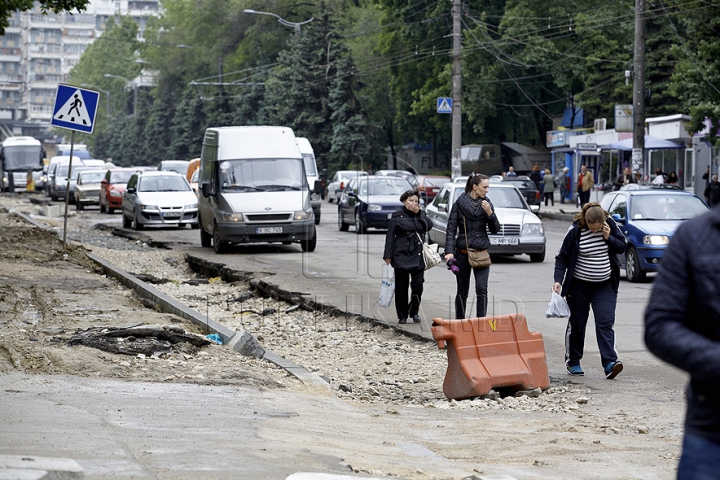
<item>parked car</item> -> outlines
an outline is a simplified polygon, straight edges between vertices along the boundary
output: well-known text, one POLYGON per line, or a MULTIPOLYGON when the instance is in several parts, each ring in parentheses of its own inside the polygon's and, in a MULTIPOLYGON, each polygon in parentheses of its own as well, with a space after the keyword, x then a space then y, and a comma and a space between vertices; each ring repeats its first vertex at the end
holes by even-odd
POLYGON ((184 176, 187 174, 188 169, 190 165, 190 161, 180 160, 162 160, 157 169, 161 171, 169 171, 178 173, 184 176))
POLYGON ((148 225, 168 225, 182 227, 188 224, 194 229, 199 228, 198 219, 198 199, 184 176, 176 172, 162 171, 133 173, 128 182, 122 201, 123 228, 134 227, 137 231, 148 225))
POLYGON ((420 192, 425 194, 425 199, 427 203, 432 201, 445 183, 451 182, 451 178, 447 176, 433 175, 418 175, 410 178, 410 182, 413 187, 418 189, 420 192))
POLYGON ((406 170, 379 170, 374 173, 374 175, 379 176, 392 176, 405 178, 409 181, 416 175, 411 172, 406 170))
POLYGON ((405 178, 389 176, 361 176, 350 180, 344 191, 338 204, 338 227, 340 231, 347 231, 350 224, 354 224, 356 233, 360 234, 365 232, 367 228, 387 229, 392 213, 403 204, 399 199, 404 192, 412 188, 410 184, 405 178))
POLYGON ((534 212, 539 212, 541 201, 541 196, 540 192, 532 180, 526 176, 519 176, 517 177, 509 177, 502 180, 502 183, 507 183, 516 187, 523 196, 528 204, 534 212))
MULTIPOLYGON (((501 228, 498 234, 489 234, 490 244, 489 253, 494 256, 510 256, 524 254, 529 255, 531 262, 544 262, 546 247, 546 239, 544 233, 544 227, 541 221, 533 212, 518 189, 510 182, 491 183, 487 196, 493 203, 501 228)), ((460 183, 446 183, 431 204, 427 205, 426 212, 434 224, 429 234, 429 241, 444 247, 445 243, 449 214, 455 201, 464 191, 465 185, 460 183)))
POLYGON ((617 256, 621 266, 626 272, 627 279, 633 283, 644 279, 647 272, 655 272, 676 229, 686 220, 707 212, 708 207, 697 195, 662 185, 657 187, 649 186, 640 186, 605 194, 600 203, 602 208, 609 212, 627 238, 628 246, 624 255, 617 256))
POLYGON ((198 194, 199 173, 199 169, 196 169, 192 174, 191 178, 189 180, 190 185, 197 196, 198 194))
POLYGON ((76 183, 74 194, 76 206, 76 210, 82 210, 87 206, 99 206, 100 202, 100 197, 101 181, 105 178, 106 171, 101 169, 93 169, 79 172, 76 183))
POLYGON ((101 213, 107 213, 112 214, 117 209, 122 208, 122 197, 128 181, 133 173, 137 173, 139 169, 130 167, 132 168, 120 168, 108 170, 104 178, 101 182, 100 197, 100 209, 101 213))
POLYGON ((351 170, 338 170, 335 174, 332 180, 328 185, 327 190, 328 203, 332 203, 333 201, 338 202, 342 193, 345 189, 349 180, 359 176, 368 176, 367 172, 351 170))

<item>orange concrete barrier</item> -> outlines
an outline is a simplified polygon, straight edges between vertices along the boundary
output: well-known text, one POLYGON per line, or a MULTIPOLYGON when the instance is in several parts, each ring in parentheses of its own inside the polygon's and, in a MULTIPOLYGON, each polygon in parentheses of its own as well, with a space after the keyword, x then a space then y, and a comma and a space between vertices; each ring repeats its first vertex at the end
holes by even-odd
POLYGON ((514 314, 492 317, 452 320, 437 318, 433 319, 432 333, 440 349, 447 348, 448 366, 443 386, 444 393, 449 398, 458 400, 488 394, 492 388, 510 387, 519 390, 526 390, 538 388, 548 389, 550 385, 542 335, 537 332, 529 332, 525 316, 521 314, 514 314))

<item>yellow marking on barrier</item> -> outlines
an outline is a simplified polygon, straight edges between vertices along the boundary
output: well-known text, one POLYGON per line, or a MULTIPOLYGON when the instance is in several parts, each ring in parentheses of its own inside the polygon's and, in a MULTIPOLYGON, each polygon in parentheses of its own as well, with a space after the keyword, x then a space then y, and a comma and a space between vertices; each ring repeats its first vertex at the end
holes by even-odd
POLYGON ((492 331, 496 331, 497 324, 497 320, 494 318, 492 318, 488 320, 488 322, 492 330, 492 331))

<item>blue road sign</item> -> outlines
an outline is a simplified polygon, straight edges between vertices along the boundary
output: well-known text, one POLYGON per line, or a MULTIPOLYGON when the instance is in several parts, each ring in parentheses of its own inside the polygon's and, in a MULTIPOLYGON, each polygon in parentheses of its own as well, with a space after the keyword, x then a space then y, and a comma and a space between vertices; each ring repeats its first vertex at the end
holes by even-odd
POLYGON ((59 84, 57 88, 55 103, 50 125, 77 131, 84 133, 92 133, 98 104, 99 96, 98 92, 68 85, 59 84))
POLYGON ((452 97, 437 97, 437 113, 448 114, 452 113, 452 97))

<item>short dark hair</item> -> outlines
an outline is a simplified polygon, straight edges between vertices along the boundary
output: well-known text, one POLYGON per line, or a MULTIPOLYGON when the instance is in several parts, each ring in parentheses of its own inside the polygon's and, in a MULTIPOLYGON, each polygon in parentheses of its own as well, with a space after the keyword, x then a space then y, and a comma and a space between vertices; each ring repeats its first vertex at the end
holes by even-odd
POLYGON ((418 197, 418 201, 420 198, 420 194, 418 190, 416 189, 411 189, 406 191, 401 195, 400 200, 400 201, 404 203, 409 197, 414 196, 418 197))
POLYGON ((488 178, 486 175, 482 174, 476 174, 474 173, 469 176, 465 188, 465 192, 468 193, 473 190, 472 189, 473 185, 477 185, 488 178))

